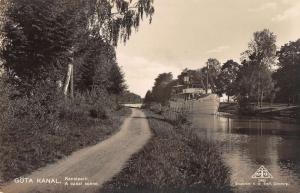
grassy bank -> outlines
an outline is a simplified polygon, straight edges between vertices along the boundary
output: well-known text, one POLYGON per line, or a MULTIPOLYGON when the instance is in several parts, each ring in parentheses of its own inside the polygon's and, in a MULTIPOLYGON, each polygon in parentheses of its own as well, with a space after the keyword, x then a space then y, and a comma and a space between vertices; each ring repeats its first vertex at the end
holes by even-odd
POLYGON ((57 111, 50 111, 42 105, 35 100, 31 103, 31 99, 21 100, 16 104, 10 106, 19 108, 12 111, 4 111, 8 113, 1 116, 1 119, 7 120, 5 125, 1 125, 0 134, 0 181, 4 182, 29 173, 37 169, 64 157, 79 149, 98 143, 118 131, 122 122, 131 112, 129 108, 121 108, 117 110, 104 111, 100 104, 92 103, 90 104, 86 102, 87 96, 84 102, 75 100, 68 102, 64 101, 59 105, 55 101, 55 110, 58 105, 57 111), (10 112, 15 112, 11 115, 9 115, 10 112), (11 120, 13 123, 6 123, 11 120), (22 107, 20 104, 24 104, 22 107))
POLYGON ((149 124, 153 134, 152 138, 142 151, 134 155, 126 167, 122 172, 111 181, 105 184, 100 193, 141 193, 148 192, 154 193, 159 192, 163 193, 186 192, 230 192, 229 185, 229 169, 225 166, 215 145, 209 142, 198 139, 187 125, 175 126, 163 120, 163 118, 150 112, 146 112, 149 120, 149 124))

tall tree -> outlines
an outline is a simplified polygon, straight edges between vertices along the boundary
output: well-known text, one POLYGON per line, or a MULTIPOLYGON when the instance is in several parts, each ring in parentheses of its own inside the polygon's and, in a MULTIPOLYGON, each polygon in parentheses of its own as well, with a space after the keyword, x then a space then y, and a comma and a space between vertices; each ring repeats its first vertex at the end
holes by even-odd
POLYGON ((112 46, 105 42, 100 38, 98 39, 94 37, 90 37, 87 42, 86 45, 82 47, 82 51, 78 52, 75 58, 74 65, 76 66, 75 71, 75 76, 77 77, 75 80, 76 90, 80 92, 88 90, 91 90, 96 87, 99 89, 106 90, 110 85, 108 80, 111 72, 111 68, 116 64, 116 57, 115 50, 112 46))
POLYGON ((228 97, 228 103, 229 101, 229 97, 235 95, 237 90, 236 91, 235 85, 236 87, 236 81, 240 67, 240 65, 232 60, 228 60, 228 61, 224 63, 221 69, 221 71, 217 79, 217 90, 219 95, 222 95, 224 92, 228 97))
POLYGON ((144 99, 144 103, 147 104, 153 101, 152 93, 149 89, 146 94, 144 99))
POLYGON ((243 70, 241 71, 244 77, 248 77, 248 83, 251 82, 251 86, 244 86, 249 84, 245 82, 243 77, 240 77, 240 81, 239 85, 241 86, 240 90, 244 90, 243 94, 247 94, 244 96, 251 96, 255 98, 258 106, 262 106, 262 102, 272 92, 274 85, 271 75, 271 67, 275 64, 276 54, 276 36, 271 32, 267 29, 263 29, 265 30, 255 32, 253 35, 253 39, 249 42, 248 46, 248 50, 242 53, 242 58, 243 70))
POLYGON ((292 102, 296 103, 298 99, 299 101, 300 89, 300 75, 299 77, 300 71, 300 39, 296 40, 298 41, 290 42, 281 47, 280 51, 277 52, 279 63, 279 67, 273 76, 276 82, 276 87, 279 89, 278 94, 278 99, 284 102, 288 102, 288 103, 292 102))
POLYGON ((125 83, 124 74, 121 70, 121 68, 116 64, 114 64, 111 68, 109 78, 108 77, 109 82, 109 86, 107 88, 108 92, 111 94, 119 95, 125 91, 127 87, 125 83))
POLYGON ((159 74, 157 78, 155 80, 154 87, 153 85, 152 92, 153 100, 160 103, 166 103, 169 98, 171 93, 171 89, 169 85, 172 81, 173 80, 173 76, 172 73, 161 73, 163 74, 159 74))
POLYGON ((267 29, 265 29, 261 31, 254 32, 253 37, 253 39, 249 42, 248 47, 246 51, 242 53, 242 61, 246 60, 247 61, 254 61, 256 65, 260 66, 264 65, 270 67, 275 64, 276 54, 276 37, 273 32, 267 29))
POLYGON ((61 72, 63 67, 60 63, 68 63, 68 48, 71 47, 71 37, 67 30, 72 30, 71 26, 64 21, 70 17, 67 13, 63 19, 62 14, 62 10, 58 3, 47 0, 43 1, 37 0, 28 1, 24 0, 16 1, 12 0, 10 6, 7 10, 5 16, 6 21, 4 24, 2 33, 5 37, 1 49, 1 55, 4 61, 3 65, 6 68, 11 80, 19 86, 27 90, 38 81, 47 79, 51 77, 51 79, 61 79, 62 74, 61 72))
POLYGON ((244 61, 238 73, 236 84, 237 94, 238 100, 244 104, 245 100, 248 103, 255 101, 257 101, 257 106, 262 106, 263 99, 267 98, 274 90, 274 83, 272 77, 271 71, 265 66, 261 66, 259 69, 257 66, 253 61, 244 61))
POLYGON ((206 67, 205 67, 201 69, 202 73, 206 78, 206 79, 205 83, 208 90, 210 88, 215 94, 217 91, 217 87, 216 82, 217 84, 217 78, 221 70, 221 65, 219 61, 217 59, 213 58, 209 58, 207 62, 206 63, 206 67))

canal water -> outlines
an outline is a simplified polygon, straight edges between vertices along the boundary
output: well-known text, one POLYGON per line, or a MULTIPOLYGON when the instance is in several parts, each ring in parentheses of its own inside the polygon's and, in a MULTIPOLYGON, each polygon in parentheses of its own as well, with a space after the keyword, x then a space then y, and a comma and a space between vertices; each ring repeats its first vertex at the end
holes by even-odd
POLYGON ((261 118, 237 117, 221 115, 216 116, 202 115, 201 116, 193 117, 192 124, 197 134, 200 138, 205 138, 218 144, 224 160, 227 165, 230 169, 231 174, 231 185, 234 191, 243 193, 254 192, 275 193, 279 192, 286 193, 296 193, 300 192, 300 125, 295 123, 261 118), (262 166, 264 166, 265 177, 273 177, 271 178, 252 178, 252 175, 262 166))

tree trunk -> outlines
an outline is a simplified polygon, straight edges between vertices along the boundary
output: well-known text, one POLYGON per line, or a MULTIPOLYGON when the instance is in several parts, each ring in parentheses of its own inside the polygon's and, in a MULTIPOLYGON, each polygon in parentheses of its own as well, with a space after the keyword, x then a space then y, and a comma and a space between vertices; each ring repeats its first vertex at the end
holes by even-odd
POLYGON ((257 107, 260 107, 260 93, 258 89, 257 98, 257 107))
POLYGON ((260 87, 258 84, 257 97, 257 106, 260 107, 260 87))
POLYGON ((216 93, 216 92, 215 84, 213 78, 209 77, 209 79, 211 83, 210 86, 211 84, 211 91, 212 93, 216 93))
POLYGON ((257 96, 258 94, 257 99, 258 100, 257 102, 258 104, 257 103, 258 107, 261 107, 260 101, 261 99, 261 78, 260 71, 258 71, 258 89, 257 96))
POLYGON ((68 67, 67 75, 66 78, 63 89, 64 95, 67 96, 68 92, 68 90, 70 82, 73 69, 73 64, 69 64, 68 67))
POLYGON ((263 90, 262 90, 260 98, 260 107, 262 107, 263 100, 264 96, 264 94, 263 90))
POLYGON ((71 98, 74 98, 74 66, 72 65, 71 75, 70 84, 70 94, 71 98))
POLYGON ((202 79, 203 78, 200 79, 201 83, 203 89, 207 90, 207 89, 202 79))
POLYGON ((228 100, 227 100, 229 104, 230 100, 230 96, 228 95, 227 94, 228 99, 227 97, 228 100))

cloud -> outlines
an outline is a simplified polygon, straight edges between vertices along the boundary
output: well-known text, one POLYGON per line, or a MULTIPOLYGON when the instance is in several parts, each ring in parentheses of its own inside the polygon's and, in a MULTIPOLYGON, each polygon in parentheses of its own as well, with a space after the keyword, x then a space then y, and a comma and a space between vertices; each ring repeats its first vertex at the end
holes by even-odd
POLYGON ((206 52, 207 53, 209 54, 214 53, 220 53, 230 48, 229 46, 221 46, 217 47, 213 49, 206 52))
POLYGON ((281 13, 273 17, 272 20, 274 22, 279 22, 284 21, 289 19, 300 18, 300 4, 299 2, 295 5, 291 6, 287 9, 285 10, 281 13))
POLYGON ((259 12, 271 9, 273 10, 277 9, 278 5, 277 3, 273 2, 270 2, 266 3, 261 5, 261 6, 255 8, 251 8, 247 10, 250 12, 259 12))

